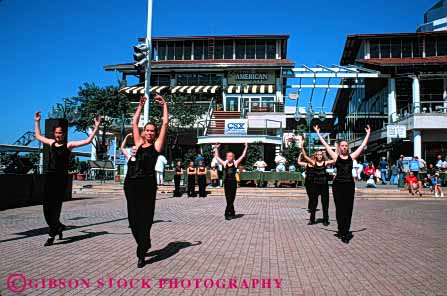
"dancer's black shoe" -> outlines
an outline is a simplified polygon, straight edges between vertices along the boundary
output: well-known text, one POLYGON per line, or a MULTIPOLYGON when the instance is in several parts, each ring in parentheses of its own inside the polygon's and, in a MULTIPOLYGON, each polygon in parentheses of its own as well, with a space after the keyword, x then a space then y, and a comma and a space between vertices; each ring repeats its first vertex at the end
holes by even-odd
POLYGON ((66 226, 62 224, 59 226, 58 232, 59 240, 62 240, 63 236, 63 232, 66 228, 66 226))
POLYGON ((341 241, 344 243, 348 244, 350 240, 347 235, 343 235, 345 236, 341 236, 341 241))
POLYGON ((232 216, 230 215, 225 215, 225 220, 231 220, 232 218, 232 216))
POLYGON ((49 237, 45 243, 44 246, 49 246, 53 245, 55 238, 56 237, 49 237))
POLYGON ((329 220, 328 219, 324 219, 323 221, 323 225, 325 226, 329 226, 330 224, 329 220))
POLYGON ((141 268, 145 266, 145 259, 143 258, 138 258, 137 268, 141 268))

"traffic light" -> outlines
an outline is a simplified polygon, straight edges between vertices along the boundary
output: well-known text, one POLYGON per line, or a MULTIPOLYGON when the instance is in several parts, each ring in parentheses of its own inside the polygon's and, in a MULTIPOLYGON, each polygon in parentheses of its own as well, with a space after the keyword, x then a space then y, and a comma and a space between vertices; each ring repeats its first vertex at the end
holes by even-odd
POLYGON ((134 49, 134 53, 133 57, 135 61, 134 66, 139 70, 143 70, 145 65, 147 64, 150 57, 149 49, 147 45, 145 44, 140 44, 133 47, 134 49))

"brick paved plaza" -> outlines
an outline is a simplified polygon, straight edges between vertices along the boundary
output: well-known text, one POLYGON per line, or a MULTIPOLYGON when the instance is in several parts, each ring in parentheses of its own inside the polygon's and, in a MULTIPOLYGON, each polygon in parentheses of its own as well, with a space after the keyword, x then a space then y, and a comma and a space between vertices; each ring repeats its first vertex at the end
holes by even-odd
POLYGON ((21 290, 23 277, 27 279, 27 289, 20 295, 286 295, 447 295, 447 200, 356 200, 352 228, 354 237, 350 244, 344 244, 334 236, 336 228, 334 206, 331 199, 331 226, 325 227, 321 224, 307 226, 307 202, 301 189, 297 189, 298 197, 278 196, 243 196, 236 200, 237 219, 225 221, 223 215, 225 201, 223 197, 214 195, 204 199, 170 198, 163 194, 158 195, 155 220, 152 232, 152 247, 147 258, 149 263, 142 269, 136 269, 135 243, 128 227, 124 198, 121 194, 105 195, 75 195, 75 199, 64 204, 61 221, 69 226, 64 238, 51 247, 43 247, 47 231, 40 205, 1 211, 0 268, 0 295, 16 295, 6 288, 21 290), (49 289, 50 279, 57 280, 57 288, 49 289), (64 284, 73 288, 61 288, 64 284))

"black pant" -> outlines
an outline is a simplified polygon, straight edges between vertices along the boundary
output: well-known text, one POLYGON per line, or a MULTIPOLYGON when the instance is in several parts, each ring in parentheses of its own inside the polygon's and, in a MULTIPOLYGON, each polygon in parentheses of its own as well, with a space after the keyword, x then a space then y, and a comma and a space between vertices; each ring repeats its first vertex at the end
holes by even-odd
POLYGON ((45 220, 49 228, 49 236, 53 237, 56 236, 59 230, 62 225, 60 221, 60 216, 63 202, 67 185, 68 177, 66 174, 48 173, 45 177, 44 191, 43 204, 43 209, 45 220))
POLYGON ((311 197, 309 201, 309 210, 311 214, 315 214, 317 208, 318 202, 318 197, 321 196, 321 202, 323 210, 323 219, 328 222, 329 216, 328 218, 329 198, 329 188, 328 184, 312 184, 311 195, 311 197))
POLYGON ((180 187, 180 185, 181 175, 174 175, 174 179, 175 189, 173 195, 174 197, 178 197, 181 196, 180 187))
POLYGON ((136 253, 138 258, 143 258, 151 246, 150 231, 153 223, 157 188, 155 176, 146 176, 142 178, 130 179, 125 181, 124 189, 126 197, 129 223, 132 233, 137 244, 137 249, 136 253))
POLYGON ((309 184, 305 183, 305 187, 306 193, 308 197, 308 209, 309 213, 311 209, 311 201, 313 196, 312 192, 312 188, 311 184, 309 184))
POLYGON ((349 233, 351 222, 354 203, 355 185, 353 182, 342 183, 338 182, 334 182, 332 187, 333 189, 334 201, 336 209, 336 218, 338 226, 338 230, 340 235, 346 235, 349 233))
POLYGON ((237 188, 237 184, 236 180, 227 180, 225 181, 224 182, 224 189, 226 200, 227 205, 226 206, 225 212, 225 216, 230 216, 235 215, 234 203, 236 195, 237 188))
POLYGON ((198 177, 199 195, 201 197, 206 197, 206 177, 205 175, 201 175, 199 176, 198 177))
POLYGON ((187 184, 188 188, 188 196, 190 197, 194 197, 196 196, 195 189, 195 175, 188 175, 188 180, 187 184))

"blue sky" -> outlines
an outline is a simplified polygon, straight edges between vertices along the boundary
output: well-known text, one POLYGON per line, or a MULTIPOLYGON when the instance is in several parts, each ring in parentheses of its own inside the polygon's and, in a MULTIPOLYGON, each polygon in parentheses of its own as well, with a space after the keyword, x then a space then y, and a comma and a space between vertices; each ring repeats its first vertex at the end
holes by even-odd
MULTIPOLYGON (((116 84, 116 74, 103 71, 103 65, 132 61, 132 45, 136 44, 136 39, 146 34, 146 0, 78 0, 74 1, 62 0, 0 0, 0 61, 1 77, 0 100, 2 104, 0 111, 0 143, 12 143, 25 132, 33 129, 33 113, 40 109, 45 117, 52 106, 63 98, 76 95, 78 87, 85 82, 94 82, 100 85, 116 84)), ((354 0, 340 1, 320 1, 268 0, 246 1, 238 0, 214 1, 154 0, 153 13, 153 36, 189 35, 262 34, 286 33, 291 35, 288 48, 288 56, 298 65, 335 64, 339 62, 347 34, 365 33, 414 32, 423 19, 423 13, 436 2, 432 0, 402 1, 358 1, 354 0)))

